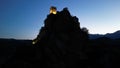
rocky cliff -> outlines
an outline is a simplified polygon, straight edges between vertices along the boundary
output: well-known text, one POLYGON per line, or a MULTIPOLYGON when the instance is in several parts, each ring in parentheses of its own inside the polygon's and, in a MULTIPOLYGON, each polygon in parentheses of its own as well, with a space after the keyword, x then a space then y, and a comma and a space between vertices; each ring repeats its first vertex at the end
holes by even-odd
POLYGON ((38 47, 39 50, 43 50, 41 51, 44 52, 44 56, 43 54, 45 61, 46 59, 45 65, 49 66, 47 67, 51 66, 53 67, 58 65, 59 66, 63 66, 62 68, 65 66, 70 67, 74 67, 78 66, 80 67, 87 63, 82 60, 87 61, 87 58, 84 52, 85 47, 87 42, 88 42, 88 33, 87 29, 81 29, 80 26, 80 22, 79 22, 77 17, 75 16, 71 16, 71 15, 67 8, 65 8, 61 11, 58 11, 57 14, 52 14, 52 13, 48 15, 44 22, 44 26, 41 29, 36 39, 34 39, 35 43, 34 45, 38 47))

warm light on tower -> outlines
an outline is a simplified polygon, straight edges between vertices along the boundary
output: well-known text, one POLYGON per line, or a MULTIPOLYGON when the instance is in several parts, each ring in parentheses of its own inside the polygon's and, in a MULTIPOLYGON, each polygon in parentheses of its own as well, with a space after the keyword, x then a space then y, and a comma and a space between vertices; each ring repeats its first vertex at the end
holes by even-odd
POLYGON ((57 8, 53 6, 50 8, 50 14, 57 14, 57 8))

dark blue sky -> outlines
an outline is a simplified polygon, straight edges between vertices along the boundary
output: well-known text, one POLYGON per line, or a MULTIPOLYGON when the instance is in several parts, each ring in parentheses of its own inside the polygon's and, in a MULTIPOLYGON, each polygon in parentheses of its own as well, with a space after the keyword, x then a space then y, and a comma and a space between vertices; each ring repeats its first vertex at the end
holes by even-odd
POLYGON ((110 33, 115 31, 120 30, 120 0, 0 0, 0 38, 7 38, 24 39, 34 39, 37 35, 40 29, 44 24, 43 24, 47 14, 49 14, 49 10, 50 6, 56 6, 59 12, 60 11, 65 7, 68 7, 72 15, 76 16, 79 18, 80 24, 82 27, 86 27, 88 28, 90 33, 97 33, 101 34, 110 33))

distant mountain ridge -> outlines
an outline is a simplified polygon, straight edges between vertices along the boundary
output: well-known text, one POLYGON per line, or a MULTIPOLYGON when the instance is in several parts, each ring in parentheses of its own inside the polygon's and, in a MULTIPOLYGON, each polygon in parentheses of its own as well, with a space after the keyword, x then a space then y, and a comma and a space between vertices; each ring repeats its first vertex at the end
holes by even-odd
POLYGON ((104 35, 100 34, 89 34, 89 38, 91 39, 95 39, 103 37, 106 37, 112 39, 119 39, 120 37, 120 30, 117 31, 113 33, 108 33, 104 35))

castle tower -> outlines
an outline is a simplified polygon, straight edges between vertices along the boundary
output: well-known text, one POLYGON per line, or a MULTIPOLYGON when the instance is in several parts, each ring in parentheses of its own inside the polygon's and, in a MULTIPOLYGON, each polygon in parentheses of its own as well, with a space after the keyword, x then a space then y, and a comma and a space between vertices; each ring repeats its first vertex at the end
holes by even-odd
POLYGON ((50 8, 50 14, 57 14, 57 8, 53 6, 50 8))

